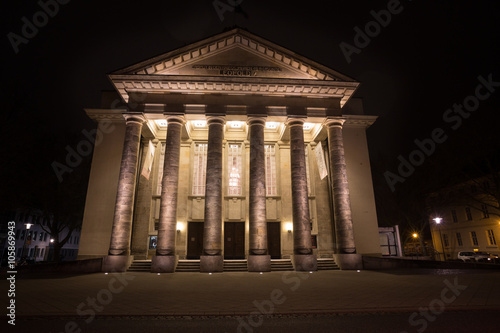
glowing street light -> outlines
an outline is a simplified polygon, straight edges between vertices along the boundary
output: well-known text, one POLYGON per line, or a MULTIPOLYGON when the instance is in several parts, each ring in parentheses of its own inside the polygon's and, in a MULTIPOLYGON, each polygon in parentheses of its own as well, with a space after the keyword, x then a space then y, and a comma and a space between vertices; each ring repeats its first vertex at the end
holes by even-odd
POLYGON ((435 217, 433 219, 438 227, 440 238, 441 245, 442 247, 443 257, 443 261, 446 261, 446 258, 443 243, 442 237, 441 230, 440 226, 443 219, 440 217, 435 217))

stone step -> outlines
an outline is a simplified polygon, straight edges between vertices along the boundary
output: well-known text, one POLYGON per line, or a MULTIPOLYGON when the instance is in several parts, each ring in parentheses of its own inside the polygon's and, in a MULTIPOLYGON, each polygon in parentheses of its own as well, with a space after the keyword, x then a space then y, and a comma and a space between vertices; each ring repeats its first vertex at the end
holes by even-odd
POLYGON ((318 259, 317 262, 317 266, 318 270, 340 270, 340 268, 335 262, 333 259, 318 259))
POLYGON ((200 272, 200 261, 198 260, 179 260, 175 271, 178 272, 200 272))
POLYGON ((290 259, 272 259, 271 262, 271 271, 293 271, 294 269, 293 265, 290 259))
POLYGON ((151 270, 151 260, 134 260, 131 265, 127 270, 127 271, 132 272, 150 272, 151 270))
POLYGON ((247 272, 248 270, 247 264, 247 260, 239 259, 234 259, 230 260, 224 260, 224 262, 223 271, 240 272, 247 272))

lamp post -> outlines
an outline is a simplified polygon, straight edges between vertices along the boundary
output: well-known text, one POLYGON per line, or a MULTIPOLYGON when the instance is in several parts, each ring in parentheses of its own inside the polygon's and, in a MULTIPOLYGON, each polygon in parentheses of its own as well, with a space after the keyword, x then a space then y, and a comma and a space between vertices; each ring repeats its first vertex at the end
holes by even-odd
POLYGON ((29 245, 31 244, 31 240, 29 232, 30 229, 33 224, 29 223, 27 223, 25 224, 26 228, 26 233, 24 241, 21 259, 21 262, 23 262, 23 258, 25 260, 27 260, 27 245, 29 245))
POLYGON ((440 225, 443 219, 440 217, 435 217, 437 218, 433 218, 433 219, 438 227, 440 238, 441 245, 442 247, 443 257, 443 261, 446 261, 445 251, 444 248, 442 238, 440 225))
MULTIPOLYGON (((418 234, 417 233, 413 233, 412 236, 415 241, 418 237, 418 234)), ((418 248, 416 248, 416 252, 417 258, 418 261, 418 257, 419 251, 418 253, 418 248)), ((416 245, 414 245, 415 243, 413 242, 414 247, 416 245)))

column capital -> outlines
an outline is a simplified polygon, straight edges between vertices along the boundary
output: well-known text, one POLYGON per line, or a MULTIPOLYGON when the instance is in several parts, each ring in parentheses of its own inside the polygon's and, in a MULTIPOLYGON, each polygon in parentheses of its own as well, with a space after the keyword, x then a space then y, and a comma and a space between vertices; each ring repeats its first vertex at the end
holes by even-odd
POLYGON ((249 126, 254 125, 260 125, 265 126, 267 116, 249 116, 247 119, 247 123, 249 126))
POLYGON ((164 113, 165 118, 167 121, 167 126, 171 123, 177 123, 181 125, 185 124, 186 122, 186 121, 183 115, 176 115, 168 114, 164 113))
POLYGON ((142 125, 146 120, 143 113, 141 112, 125 112, 127 113, 123 113, 123 116, 128 124, 130 122, 134 122, 138 123, 142 125))
POLYGON ((226 121, 226 117, 225 116, 217 115, 208 115, 206 116, 207 120, 207 125, 209 125, 213 123, 224 125, 226 121))
POLYGON ((346 118, 340 117, 328 117, 326 118, 323 124, 328 127, 343 127, 343 125, 347 120, 346 118))
POLYGON ((292 117, 288 117, 286 123, 289 127, 296 126, 303 126, 306 120, 306 117, 294 116, 290 116, 292 117))

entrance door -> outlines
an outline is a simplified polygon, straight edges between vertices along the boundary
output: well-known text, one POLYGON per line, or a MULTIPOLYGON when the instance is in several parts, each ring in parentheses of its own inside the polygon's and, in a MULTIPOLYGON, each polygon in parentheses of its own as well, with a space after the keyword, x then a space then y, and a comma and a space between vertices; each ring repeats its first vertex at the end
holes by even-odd
POLYGON ((204 222, 188 222, 188 239, 187 254, 186 259, 200 259, 200 255, 202 254, 203 248, 203 236, 204 222))
POLYGON ((224 259, 245 259, 245 222, 225 222, 224 227, 224 259))
POLYGON ((280 259, 281 257, 281 223, 279 222, 268 222, 267 224, 268 240, 268 248, 269 254, 271 257, 271 259, 280 259))

